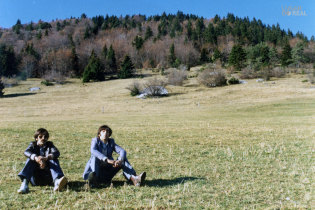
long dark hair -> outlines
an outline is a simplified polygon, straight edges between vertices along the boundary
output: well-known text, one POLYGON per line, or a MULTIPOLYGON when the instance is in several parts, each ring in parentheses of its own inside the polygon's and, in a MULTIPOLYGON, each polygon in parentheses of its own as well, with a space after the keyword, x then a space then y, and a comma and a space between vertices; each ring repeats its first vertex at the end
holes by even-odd
POLYGON ((35 132, 34 137, 35 141, 39 135, 44 135, 45 136, 45 140, 47 141, 49 137, 49 135, 48 131, 44 128, 40 128, 35 132))
POLYGON ((109 133, 109 137, 110 136, 112 135, 112 131, 110 127, 106 125, 103 125, 99 127, 97 132, 97 136, 99 136, 101 131, 103 130, 107 130, 105 131, 109 133))

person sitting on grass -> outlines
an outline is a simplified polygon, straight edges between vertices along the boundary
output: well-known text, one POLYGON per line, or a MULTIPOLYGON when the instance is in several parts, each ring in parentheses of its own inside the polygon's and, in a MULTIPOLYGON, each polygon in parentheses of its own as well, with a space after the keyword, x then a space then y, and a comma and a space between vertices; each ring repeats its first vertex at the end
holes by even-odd
POLYGON ((49 135, 48 131, 44 128, 40 128, 35 132, 34 137, 35 141, 31 142, 26 150, 25 149, 24 155, 28 158, 23 169, 18 175, 22 181, 21 187, 17 192, 23 194, 29 192, 28 184, 30 181, 33 186, 39 185, 40 186, 46 185, 50 185, 54 184, 54 191, 60 191, 66 186, 67 182, 67 178, 65 177, 59 164, 58 158, 60 154, 58 150, 51 141, 48 141, 49 135))
POLYGON ((128 161, 126 155, 126 151, 118 145, 115 142, 113 138, 108 138, 111 136, 112 132, 111 128, 106 125, 99 126, 97 133, 97 137, 93 138, 91 144, 91 156, 89 160, 86 165, 83 175, 84 180, 88 180, 90 187, 92 187, 100 183, 104 183, 109 184, 118 171, 122 168, 124 177, 129 181, 131 181, 135 186, 139 186, 143 185, 146 175, 146 171, 137 176, 135 171, 128 161), (114 150, 119 156, 116 161, 113 159, 112 154, 114 150))

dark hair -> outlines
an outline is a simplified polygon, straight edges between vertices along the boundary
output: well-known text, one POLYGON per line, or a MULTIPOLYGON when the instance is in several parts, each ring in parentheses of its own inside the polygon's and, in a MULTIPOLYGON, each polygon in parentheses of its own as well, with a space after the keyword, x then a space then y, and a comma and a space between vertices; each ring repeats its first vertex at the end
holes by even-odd
POLYGON ((49 136, 49 135, 48 131, 44 128, 40 128, 35 132, 34 137, 35 141, 39 135, 44 135, 45 136, 45 140, 48 140, 49 136))
POLYGON ((98 128, 97 136, 99 136, 101 131, 104 130, 106 130, 106 132, 109 132, 109 136, 113 135, 112 134, 112 131, 110 127, 106 125, 103 125, 98 128))

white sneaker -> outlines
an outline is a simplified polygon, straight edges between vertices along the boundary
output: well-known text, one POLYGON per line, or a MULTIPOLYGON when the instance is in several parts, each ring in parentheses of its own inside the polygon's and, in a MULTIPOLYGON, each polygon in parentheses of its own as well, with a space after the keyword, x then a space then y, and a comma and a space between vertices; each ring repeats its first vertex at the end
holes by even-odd
POLYGON ((60 178, 55 181, 54 191, 61 191, 66 186, 67 182, 68 182, 66 177, 64 176, 60 178))
POLYGON ((20 189, 18 191, 19 194, 25 194, 29 192, 29 189, 27 183, 23 182, 22 183, 20 189))

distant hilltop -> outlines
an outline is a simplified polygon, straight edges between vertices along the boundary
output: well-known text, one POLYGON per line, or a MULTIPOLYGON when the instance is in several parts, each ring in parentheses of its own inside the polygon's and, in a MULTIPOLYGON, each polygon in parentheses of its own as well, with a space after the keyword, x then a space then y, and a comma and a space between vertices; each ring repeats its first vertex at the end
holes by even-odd
POLYGON ((151 16, 140 15, 112 16, 97 16, 89 18, 83 13, 80 18, 72 18, 47 22, 39 21, 35 23, 22 24, 20 20, 10 29, 0 29, 0 56, 9 55, 14 56, 8 64, 0 64, 4 66, 1 75, 6 76, 23 73, 30 77, 42 77, 46 74, 54 72, 68 76, 81 77, 93 52, 103 65, 104 73, 114 73, 118 71, 125 56, 128 55, 136 68, 158 68, 177 67, 182 64, 188 67, 211 62, 215 62, 224 67, 233 66, 233 62, 229 62, 233 46, 242 47, 246 61, 244 65, 253 66, 262 55, 262 49, 270 62, 270 51, 275 56, 272 65, 289 65, 295 62, 291 51, 298 45, 303 47, 303 60, 298 61, 299 65, 303 63, 314 63, 315 58, 314 51, 314 35, 310 40, 301 32, 294 34, 289 30, 282 30, 279 25, 265 25, 261 20, 237 17, 230 13, 225 18, 217 15, 213 18, 207 19, 178 11, 177 14, 166 14, 151 16), (290 48, 290 54, 286 61, 283 61, 283 53, 285 46, 290 48))

